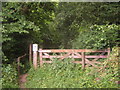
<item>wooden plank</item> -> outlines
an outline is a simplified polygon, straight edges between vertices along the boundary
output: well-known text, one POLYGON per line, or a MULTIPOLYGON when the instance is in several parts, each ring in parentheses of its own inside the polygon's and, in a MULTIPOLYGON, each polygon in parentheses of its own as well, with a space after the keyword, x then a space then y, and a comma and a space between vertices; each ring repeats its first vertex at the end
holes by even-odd
POLYGON ((110 55, 110 48, 108 48, 108 58, 110 55))
MULTIPOLYGON (((80 61, 72 61, 72 63, 82 64, 82 62, 80 61)), ((43 61, 43 63, 52 63, 52 61, 43 61)), ((100 62, 92 62, 95 63, 102 64, 100 62)), ((85 62, 85 64, 88 64, 88 62, 85 62)))
POLYGON ((69 51, 69 53, 64 55, 64 56, 59 59, 60 60, 61 60, 69 56, 71 53, 69 51))
MULTIPOLYGON (((94 62, 96 61, 89 61, 94 64, 96 63, 97 64, 103 64, 100 62, 96 62, 98 61, 94 62)), ((85 62, 87 63, 86 67, 89 67, 91 64, 89 62, 85 62)), ((91 65, 96 67, 98 66, 95 65, 91 65)))
POLYGON ((49 54, 44 52, 43 54, 47 56, 49 56, 49 54))
POLYGON ((43 63, 52 63, 52 61, 43 61, 43 63))
MULTIPOLYGON (((100 56, 105 56, 106 59, 108 57, 104 55, 106 53, 104 52, 99 55, 100 56)), ((100 58, 98 57, 93 60, 91 61, 96 61, 100 58)))
POLYGON ((92 63, 102 64, 101 63, 101 62, 96 61, 92 61, 92 63))
POLYGON ((32 44, 30 44, 29 47, 29 62, 31 66, 32 60, 32 44))
POLYGON ((18 57, 17 59, 17 63, 18 75, 20 75, 20 59, 26 56, 26 54, 23 55, 18 57))
MULTIPOLYGON (((54 56, 50 55, 52 56, 41 56, 44 58, 61 58, 65 56, 54 56)), ((68 56, 67 54, 68 58, 73 58, 72 56, 68 56)), ((79 58, 80 57, 73 57, 75 58, 79 58)))
MULTIPOLYGON (((72 63, 76 63, 81 64, 83 63, 80 61, 72 61, 72 63)), ((43 61, 43 63, 52 63, 52 61, 43 61)), ((100 65, 100 62, 92 62, 95 63, 99 63, 100 65)), ((88 62, 84 62, 87 64, 88 64, 88 62)))
POLYGON ((20 74, 20 58, 18 56, 17 61, 17 65, 18 73, 18 77, 20 74))
POLYGON ((108 52, 107 48, 106 50, 98 50, 86 49, 51 49, 47 50, 49 49, 45 49, 41 51, 40 49, 38 52, 108 52))
MULTIPOLYGON (((56 55, 51 55, 47 56, 43 55, 42 58, 62 58, 63 56, 58 55, 54 56, 56 55)), ((108 57, 104 55, 96 56, 92 55, 94 56, 87 56, 89 55, 85 56, 85 58, 106 58, 108 57)), ((80 56, 68 56, 68 58, 83 58, 80 56)))
POLYGON ((34 69, 37 69, 37 52, 35 50, 33 53, 33 63, 34 69))
POLYGON ((34 69, 37 69, 37 56, 38 48, 38 44, 33 44, 32 47, 33 45, 32 51, 33 49, 33 63, 34 69))
MULTIPOLYGON (((95 67, 97 66, 92 63, 86 58, 85 57, 85 62, 89 63, 90 64, 95 67)), ((74 53, 77 55, 80 57, 82 56, 78 53, 74 53)))
POLYGON ((82 64, 82 62, 80 61, 72 61, 72 63, 82 64))
POLYGON ((100 56, 95 55, 97 56, 94 55, 92 56, 85 56, 85 58, 107 58, 107 56, 103 55, 98 55, 100 56))
POLYGON ((85 53, 83 52, 81 53, 82 57, 82 69, 85 69, 85 53))
POLYGON ((95 67, 98 67, 91 62, 93 61, 90 61, 87 59, 85 59, 87 63, 95 67))
MULTIPOLYGON (((48 53, 43 53, 46 57, 51 59, 52 60, 53 60, 53 56, 52 58, 48 53)), ((43 59, 43 54, 42 57, 43 59)))
MULTIPOLYGON (((40 62, 40 67, 42 67, 43 63, 42 56, 42 52, 39 52, 40 62)), ((41 51, 42 51, 42 49, 38 49, 41 51)))

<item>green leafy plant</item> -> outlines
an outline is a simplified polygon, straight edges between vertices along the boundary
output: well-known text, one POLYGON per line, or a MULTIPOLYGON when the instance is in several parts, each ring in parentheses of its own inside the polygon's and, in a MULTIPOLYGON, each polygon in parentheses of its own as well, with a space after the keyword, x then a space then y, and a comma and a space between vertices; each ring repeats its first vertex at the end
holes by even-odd
POLYGON ((89 28, 91 29, 85 30, 81 30, 79 35, 77 39, 76 37, 76 41, 75 39, 73 43, 73 48, 83 48, 98 49, 104 49, 108 47, 112 47, 111 48, 115 46, 118 46, 120 43, 118 42, 119 40, 119 35, 118 37, 119 33, 118 35, 120 28, 119 30, 120 26, 118 25, 113 24, 111 25, 93 25, 89 28))
POLYGON ((2 85, 2 88, 18 88, 18 84, 17 80, 18 80, 17 76, 17 72, 15 68, 13 67, 11 67, 13 66, 9 64, 7 65, 2 65, 2 70, 1 68, 2 73, 2 77, 1 81, 2 85))

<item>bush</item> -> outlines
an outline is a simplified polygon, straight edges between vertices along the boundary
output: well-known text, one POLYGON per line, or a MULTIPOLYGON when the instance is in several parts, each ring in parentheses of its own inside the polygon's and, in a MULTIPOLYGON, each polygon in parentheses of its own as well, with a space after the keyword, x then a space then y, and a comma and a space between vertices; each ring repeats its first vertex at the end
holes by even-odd
POLYGON ((16 70, 12 65, 8 64, 6 65, 2 65, 2 70, 1 68, 2 73, 2 77, 1 81, 2 85, 2 88, 18 88, 18 86, 17 79, 18 81, 17 75, 17 71, 16 70))
POLYGON ((73 48, 86 48, 90 49, 88 48, 93 49, 106 49, 107 47, 111 47, 111 48, 115 46, 118 46, 120 44, 119 42, 120 38, 119 40, 120 25, 117 25, 113 24, 111 25, 95 25, 91 26, 88 30, 81 30, 80 28, 80 32, 78 38, 76 38, 73 42, 73 48))

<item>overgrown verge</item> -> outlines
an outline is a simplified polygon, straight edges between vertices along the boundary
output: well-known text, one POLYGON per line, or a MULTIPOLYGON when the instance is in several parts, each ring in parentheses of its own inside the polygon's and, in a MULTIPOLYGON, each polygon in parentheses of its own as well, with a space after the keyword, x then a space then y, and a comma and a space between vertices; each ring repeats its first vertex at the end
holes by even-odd
POLYGON ((16 70, 12 65, 8 64, 9 65, 2 65, 2 70, 1 68, 2 73, 2 77, 1 81, 2 85, 2 88, 18 88, 18 83, 17 79, 18 81, 17 71, 16 70))
POLYGON ((42 67, 43 68, 38 68, 36 71, 32 68, 29 72, 29 74, 27 78, 26 88, 118 88, 119 79, 118 70, 118 62, 119 58, 118 53, 119 48, 118 47, 114 47, 116 48, 113 48, 113 52, 111 54, 110 58, 104 61, 103 66, 100 66, 102 67, 98 69, 94 68, 86 68, 86 69, 84 72, 81 68, 81 65, 79 64, 74 64, 69 62, 73 60, 71 59, 65 59, 62 61, 58 61, 56 58, 53 63, 54 64, 47 64, 42 67))
POLYGON ((2 87, 0 88, 18 88, 18 75, 17 68, 16 70, 17 65, 15 61, 12 61, 10 64, 9 61, 10 61, 2 52, 2 59, 1 72, 1 76, 0 83, 2 87))

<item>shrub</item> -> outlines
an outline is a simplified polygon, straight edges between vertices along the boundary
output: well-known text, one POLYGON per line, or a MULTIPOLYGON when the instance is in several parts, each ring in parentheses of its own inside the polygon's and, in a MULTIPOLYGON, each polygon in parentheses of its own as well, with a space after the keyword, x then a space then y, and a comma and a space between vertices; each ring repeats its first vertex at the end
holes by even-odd
POLYGON ((2 88, 18 88, 18 86, 17 79, 18 81, 17 76, 17 72, 15 68, 11 65, 10 64, 4 65, 3 63, 2 67, 1 72, 2 70, 2 77, 1 81, 2 85, 2 88))
POLYGON ((108 47, 112 47, 111 48, 115 46, 118 46, 120 44, 119 41, 120 40, 119 37, 120 25, 117 25, 113 24, 111 25, 95 25, 91 26, 88 30, 81 30, 80 28, 80 32, 78 38, 76 38, 73 42, 73 48, 83 48, 98 49, 103 49, 108 47))

